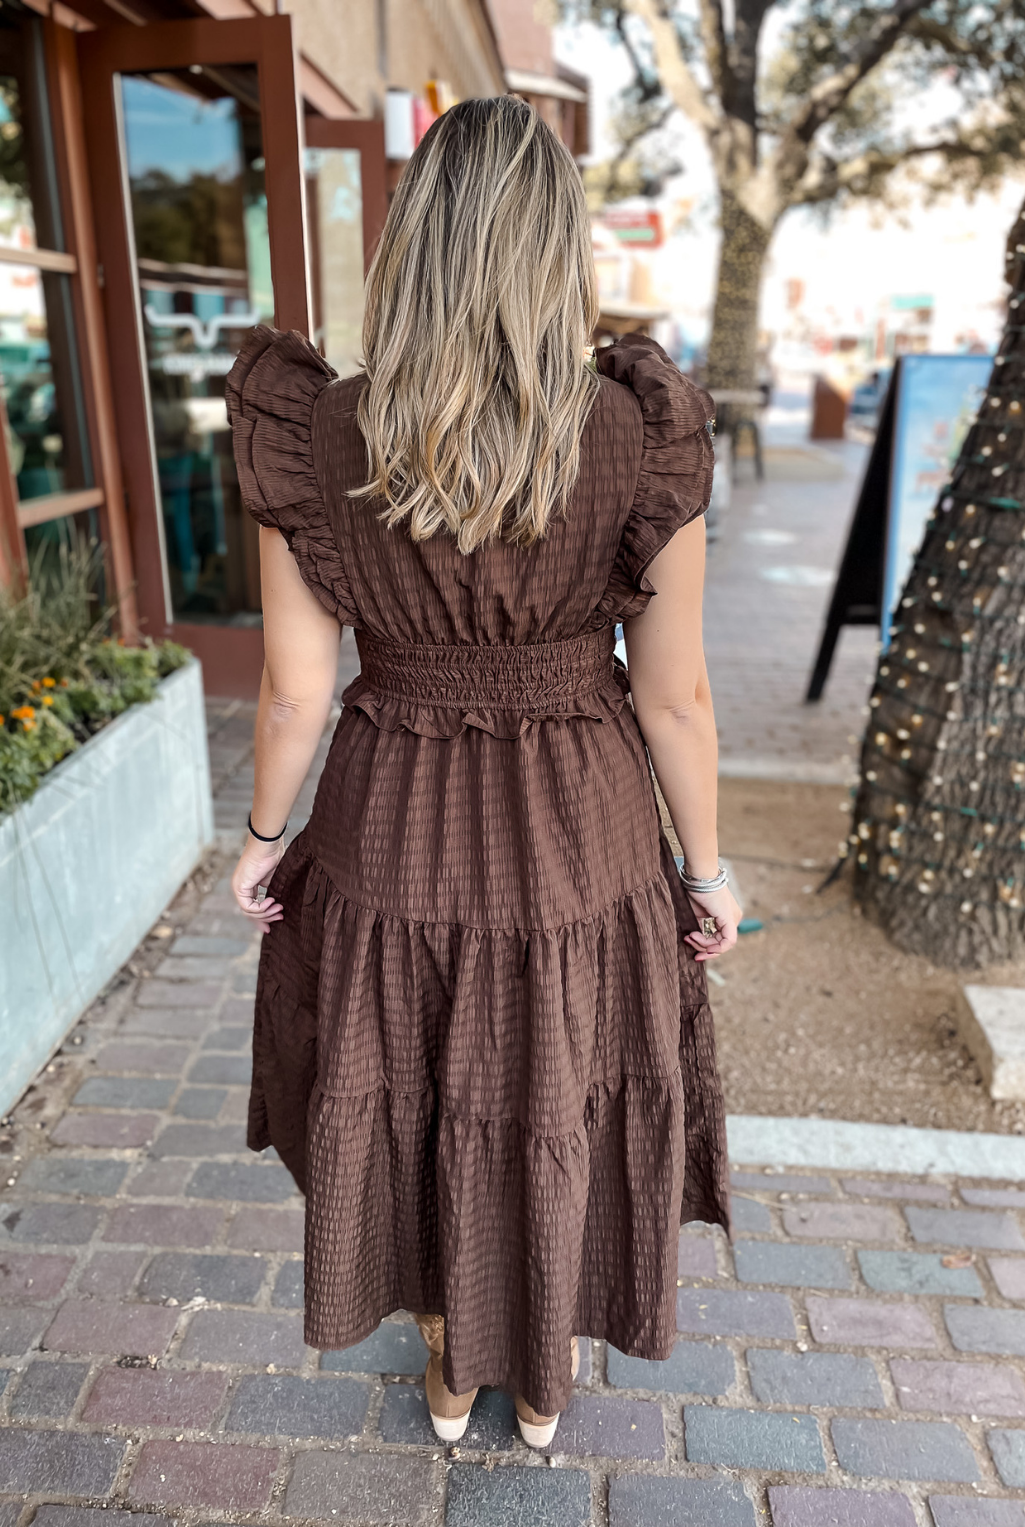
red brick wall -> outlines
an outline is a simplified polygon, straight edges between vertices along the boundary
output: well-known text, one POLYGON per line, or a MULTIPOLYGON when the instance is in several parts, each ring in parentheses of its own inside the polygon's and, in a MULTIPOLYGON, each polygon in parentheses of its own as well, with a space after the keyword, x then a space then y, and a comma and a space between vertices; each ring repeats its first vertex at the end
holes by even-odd
POLYGON ((542 74, 553 74, 552 44, 550 18, 554 15, 554 6, 547 0, 490 0, 490 9, 498 37, 501 54, 507 68, 526 70, 542 74))

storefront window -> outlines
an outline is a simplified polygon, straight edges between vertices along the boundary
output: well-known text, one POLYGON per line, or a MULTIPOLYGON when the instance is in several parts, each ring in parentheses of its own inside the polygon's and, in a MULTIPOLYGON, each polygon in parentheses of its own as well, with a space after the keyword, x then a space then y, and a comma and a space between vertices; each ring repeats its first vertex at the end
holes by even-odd
POLYGON ((53 157, 50 122, 48 117, 41 27, 37 18, 0 13, 0 246, 29 250, 41 247, 61 250, 64 246, 53 182, 53 157))
POLYGON ((177 74, 122 77, 122 96, 133 227, 150 390, 151 415, 173 605, 177 618, 255 623, 259 620, 258 540, 255 525, 242 510, 224 399, 224 381, 246 332, 254 323, 274 321, 256 68, 216 69, 216 79, 197 66, 177 74))
POLYGON ((46 94, 41 27, 37 18, 14 17, 0 10, 0 250, 25 252, 25 264, 0 259, 0 384, 7 414, 7 446, 20 500, 25 501, 93 485, 74 332, 69 275, 43 268, 33 257, 64 250, 46 94))
POLYGON ((311 148, 306 150, 306 171, 310 192, 315 305, 316 339, 329 363, 341 376, 352 375, 360 369, 364 295, 363 206, 360 151, 349 148, 311 148))
POLYGON ((7 62, 0 53, 0 138, 0 245, 30 250, 36 247, 35 219, 30 195, 26 161, 21 89, 18 77, 8 72, 7 62))
POLYGON ((69 277, 3 261, 0 265, 0 377, 7 417, 7 446, 20 501, 91 486, 83 423, 74 417, 81 410, 80 391, 71 320, 69 277), (70 401, 74 427, 65 426, 70 401))

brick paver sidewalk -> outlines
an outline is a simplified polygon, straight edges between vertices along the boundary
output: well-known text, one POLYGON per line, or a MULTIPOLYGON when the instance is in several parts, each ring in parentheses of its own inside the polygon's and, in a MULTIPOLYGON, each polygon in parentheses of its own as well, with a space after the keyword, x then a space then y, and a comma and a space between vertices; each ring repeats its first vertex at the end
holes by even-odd
POLYGON ((733 775, 847 783, 852 774, 850 735, 860 735, 875 662, 876 629, 868 627, 844 628, 823 700, 810 706, 803 702, 864 465, 865 448, 849 443, 816 450, 843 471, 836 479, 753 482, 745 465, 709 553, 705 602, 705 647, 716 712, 722 772, 733 775))
MULTIPOLYGON (((203 897, 191 887, 0 1130, 0 1527, 96 1527, 115 1512, 143 1512, 163 1524, 316 1522, 355 1527, 903 1527, 1025 1527, 1025 1192, 960 1182, 737 1172, 735 1245, 697 1226, 680 1238, 679 1342, 670 1362, 651 1366, 587 1342, 578 1389, 547 1460, 519 1442, 509 1398, 484 1391, 461 1447, 446 1450, 429 1429, 420 1384, 426 1357, 414 1324, 398 1316, 352 1353, 319 1355, 302 1345, 302 1207, 280 1162, 245 1152, 244 1129, 257 946, 221 882, 203 897)), ((857 692, 849 655, 835 711, 808 718, 782 691, 753 716, 726 687, 723 740, 771 757, 791 752, 797 730, 814 758, 829 766, 857 692)), ((252 707, 211 704, 211 751, 222 847, 230 851, 251 796, 252 707)), ((759 573, 741 539, 720 561, 710 602, 754 599, 759 573)), ((810 619, 772 597, 763 620, 793 638, 784 667, 795 682, 810 619)), ((802 537, 822 497, 777 490, 779 511, 802 537)), ((753 692, 767 677, 723 648, 717 659, 753 692)), ((293 831, 307 815, 326 740, 293 816, 293 831)), ((815 534, 836 538, 840 521, 835 503, 815 534)), ((340 683, 354 672, 353 642, 347 632, 340 683)))
POLYGON ((171 946, 152 974, 127 982, 93 1010, 2 1131, 6 1184, 0 1193, 0 1527, 88 1527, 83 1507, 140 1510, 185 1522, 442 1524, 452 1527, 755 1527, 912 1527, 1025 1527, 1025 1236, 1025 1192, 948 1181, 736 1173, 736 1244, 697 1227, 680 1238, 679 1343, 668 1363, 649 1365, 588 1342, 578 1389, 547 1461, 519 1442, 508 1397, 482 1392, 463 1445, 446 1451, 429 1430, 420 1383, 425 1357, 415 1326, 399 1315, 353 1352, 320 1356, 302 1344, 302 1207, 281 1164, 245 1153, 243 1130, 257 949, 221 882, 209 892, 177 939, 151 940, 138 959, 154 966, 153 948, 171 946))

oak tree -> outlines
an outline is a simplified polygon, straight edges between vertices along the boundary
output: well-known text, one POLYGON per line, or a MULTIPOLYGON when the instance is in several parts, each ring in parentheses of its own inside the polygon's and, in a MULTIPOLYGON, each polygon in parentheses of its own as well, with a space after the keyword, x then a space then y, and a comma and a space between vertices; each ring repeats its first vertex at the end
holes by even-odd
POLYGON ((701 131, 718 186, 722 239, 706 379, 712 388, 749 388, 754 384, 760 289, 767 253, 780 220, 795 206, 827 207, 854 198, 892 198, 914 178, 927 193, 992 184, 1021 159, 1025 133, 1025 0, 645 0, 562 0, 565 15, 599 21, 619 39, 631 62, 634 78, 625 98, 625 152, 637 162, 644 125, 656 130, 676 108, 701 131))

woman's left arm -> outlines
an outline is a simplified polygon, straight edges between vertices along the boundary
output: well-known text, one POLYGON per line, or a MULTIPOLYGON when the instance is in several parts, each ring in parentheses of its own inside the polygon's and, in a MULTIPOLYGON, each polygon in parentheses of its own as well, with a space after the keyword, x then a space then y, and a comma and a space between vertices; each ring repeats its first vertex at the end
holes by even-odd
MULTIPOLYGON (((337 619, 321 604, 304 582, 284 538, 277 529, 260 528, 261 577, 265 658, 255 730, 255 781, 251 821, 256 831, 267 838, 282 829, 308 772, 328 717, 335 685, 341 629, 337 619)), ((281 920, 283 908, 270 896, 258 901, 257 888, 270 882, 284 849, 284 838, 264 844, 250 834, 232 878, 232 888, 241 909, 267 933, 271 923, 281 920)))

